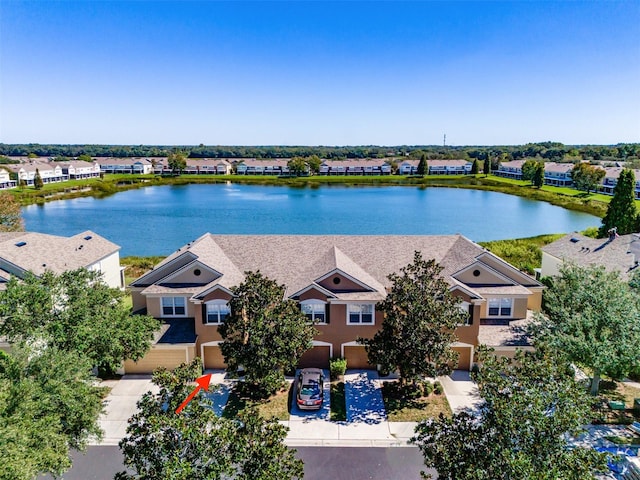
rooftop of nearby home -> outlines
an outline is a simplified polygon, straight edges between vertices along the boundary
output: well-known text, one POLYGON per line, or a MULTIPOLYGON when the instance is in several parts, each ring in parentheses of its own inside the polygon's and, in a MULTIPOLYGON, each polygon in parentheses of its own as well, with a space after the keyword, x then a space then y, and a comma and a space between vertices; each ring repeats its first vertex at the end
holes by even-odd
POLYGON ((603 266, 610 271, 619 271, 625 279, 640 265, 640 234, 634 234, 622 235, 615 238, 594 239, 578 233, 571 233, 543 247, 543 252, 564 261, 569 261, 582 266, 597 265, 603 266))
POLYGON ((6 280, 12 275, 22 276, 27 270, 39 276, 47 270, 59 274, 66 271, 89 266, 119 250, 119 246, 90 231, 86 231, 70 237, 64 237, 32 232, 14 232, 0 233, 0 276, 6 280))

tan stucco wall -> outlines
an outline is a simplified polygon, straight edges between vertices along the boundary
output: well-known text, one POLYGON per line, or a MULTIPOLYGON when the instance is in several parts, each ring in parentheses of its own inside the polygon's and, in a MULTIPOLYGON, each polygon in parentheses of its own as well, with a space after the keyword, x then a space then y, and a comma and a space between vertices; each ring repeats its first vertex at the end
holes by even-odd
POLYGON ((532 293, 529 297, 527 303, 527 308, 531 310, 537 311, 541 310, 542 298, 542 289, 541 289, 537 291, 532 291, 532 293))
MULTIPOLYGON (((515 298, 513 302, 512 313, 511 317, 487 316, 489 301, 485 302, 482 306, 480 314, 481 318, 496 319, 504 318, 517 319, 521 319, 526 318, 527 310, 528 298, 515 298)), ((503 298, 514 298, 508 295, 503 295, 503 298)), ((501 298, 501 297, 497 295, 489 298, 501 298)))
POLYGON ((171 283, 181 283, 200 284, 205 285, 213 281, 216 277, 213 272, 207 269, 202 266, 196 264, 196 265, 190 267, 184 271, 177 275, 173 277, 168 281, 171 283), (195 275, 194 272, 196 270, 200 270, 200 275, 195 275))
POLYGON ((504 285, 509 283, 502 277, 497 275, 489 270, 480 263, 476 263, 470 268, 460 274, 456 275, 457 280, 470 285, 477 284, 483 284, 504 285), (473 273, 476 269, 480 272, 480 276, 474 276, 473 273))
POLYGON ((560 266, 564 263, 561 260, 555 257, 544 252, 542 252, 541 277, 547 277, 554 276, 558 275, 560 266))
MULTIPOLYGON (((147 304, 148 314, 154 317, 159 318, 164 318, 164 315, 162 313, 162 303, 161 297, 152 296, 154 297, 147 296, 147 304)), ((195 317, 196 305, 189 301, 189 299, 192 296, 188 294, 186 295, 176 294, 174 295, 166 295, 177 297, 181 296, 185 298, 186 313, 185 317, 195 317)), ((181 318, 179 317, 167 317, 170 318, 181 318)))
POLYGON ((366 291, 363 287, 356 283, 339 274, 335 274, 328 277, 321 282, 318 282, 318 284, 330 291, 336 290, 337 291, 349 291, 351 292, 366 291), (340 280, 340 283, 336 284, 333 282, 336 278, 340 280))
POLYGON ((140 293, 142 289, 136 289, 135 287, 131 287, 130 291, 131 293, 133 307, 131 308, 134 312, 142 309, 147 307, 146 297, 140 293))

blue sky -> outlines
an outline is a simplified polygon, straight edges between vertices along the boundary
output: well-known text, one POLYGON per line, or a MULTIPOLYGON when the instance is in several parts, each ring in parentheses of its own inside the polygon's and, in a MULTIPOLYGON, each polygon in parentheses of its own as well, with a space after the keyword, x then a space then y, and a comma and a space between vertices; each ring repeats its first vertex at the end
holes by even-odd
POLYGON ((568 144, 640 142, 640 1, 494 2, 277 2, 23 1, 1 0, 0 5, 0 142, 215 145, 390 145, 441 144, 445 133, 449 145, 519 144, 551 140, 568 144))

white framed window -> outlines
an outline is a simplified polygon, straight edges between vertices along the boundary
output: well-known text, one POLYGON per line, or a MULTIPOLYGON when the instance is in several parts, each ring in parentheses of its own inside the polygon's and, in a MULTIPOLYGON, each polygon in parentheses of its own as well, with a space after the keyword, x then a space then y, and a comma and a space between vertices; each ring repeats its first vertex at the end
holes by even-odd
POLYGON ((320 300, 314 299, 305 300, 300 303, 301 309, 310 321, 318 323, 327 323, 326 307, 326 303, 320 300))
POLYGON ((374 325, 374 304, 347 304, 347 324, 355 325, 359 325, 363 324, 368 325, 374 325))
POLYGON ((185 297, 161 297, 162 312, 163 316, 186 316, 186 302, 185 297))
POLYGON ((211 324, 218 325, 223 323, 230 314, 230 308, 226 300, 214 300, 206 303, 206 317, 205 324, 211 324))
POLYGON ((510 317, 512 314, 513 298, 494 298, 492 299, 488 299, 488 316, 503 316, 510 317))

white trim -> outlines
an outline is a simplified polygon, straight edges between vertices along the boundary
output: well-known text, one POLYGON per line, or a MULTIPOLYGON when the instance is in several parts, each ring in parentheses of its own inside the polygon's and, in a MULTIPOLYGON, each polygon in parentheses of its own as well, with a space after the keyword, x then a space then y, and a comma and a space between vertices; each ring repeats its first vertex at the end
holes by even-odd
POLYGON ((220 308, 218 307, 217 312, 218 322, 209 322, 208 313, 208 305, 225 305, 228 311, 227 316, 231 313, 229 304, 227 300, 221 299, 214 299, 203 303, 205 304, 204 320, 203 324, 206 326, 219 326, 225 322, 220 318, 220 308))
POLYGON ((217 289, 219 289, 233 297, 233 292, 222 285, 216 284, 199 293, 195 293, 191 298, 192 303, 203 304, 202 297, 203 297, 209 294, 217 289))
POLYGON ((544 287, 544 285, 540 282, 534 278, 522 272, 513 266, 496 255, 488 251, 484 251, 484 252, 477 256, 475 260, 480 260, 483 264, 488 265, 483 262, 481 257, 487 256, 492 259, 503 265, 509 270, 516 276, 520 277, 522 281, 513 279, 522 286, 529 285, 539 287, 544 287))
POLYGON ((504 297, 486 297, 487 302, 486 317, 501 318, 513 318, 514 302, 515 298, 512 296, 506 296, 504 297), (509 300, 510 302, 509 310, 510 310, 509 314, 507 315, 502 314, 502 307, 503 309, 502 302, 504 300, 509 300), (499 303, 498 309, 499 313, 497 314, 490 314, 491 304, 492 299, 494 301, 498 301, 499 303))
POLYGON ((219 346, 224 341, 212 341, 208 342, 201 344, 201 354, 200 356, 201 360, 203 363, 204 365, 204 347, 209 346, 219 346))
POLYGON ((198 266, 212 273, 216 277, 208 282, 204 283, 205 284, 211 283, 211 281, 214 281, 222 276, 222 274, 216 270, 206 265, 196 258, 192 261, 173 271, 164 277, 153 283, 157 284, 168 283, 168 280, 184 272, 190 268, 198 266))
POLYGON ((312 343, 312 348, 315 347, 324 347, 328 346, 329 348, 329 359, 333 358, 333 344, 328 342, 325 342, 317 340, 313 340, 312 343))
POLYGON ((299 297, 299 296, 308 291, 312 289, 315 289, 320 291, 323 293, 328 297, 332 298, 336 298, 334 294, 325 288, 317 284, 313 283, 308 286, 296 292, 288 297, 289 298, 299 297))
MULTIPOLYGON (((316 311, 312 312, 312 317, 311 321, 317 324, 322 325, 327 325, 327 318, 328 314, 327 309, 328 302, 320 299, 310 298, 312 299, 307 299, 299 302, 299 306, 308 305, 324 305, 323 313, 323 317, 324 317, 323 321, 316 321, 317 319, 315 317, 316 311)), ((302 313, 306 314, 301 308, 302 313)))
POLYGON ((451 344, 451 347, 455 347, 462 348, 464 347, 472 349, 471 350, 469 361, 469 365, 468 370, 471 371, 473 364, 474 352, 475 350, 474 345, 462 342, 455 342, 451 344))
POLYGON ((166 295, 158 297, 160 300, 160 308, 161 318, 183 318, 188 316, 188 299, 186 296, 174 295, 166 295), (176 307, 174 298, 182 298, 184 301, 184 314, 175 314, 176 307), (163 299, 172 299, 172 306, 174 314, 168 314, 170 315, 164 313, 164 308, 163 299))
POLYGON ((364 345, 356 341, 352 341, 350 342, 342 343, 341 346, 341 358, 345 358, 345 353, 344 351, 345 347, 356 346, 364 347, 364 345))
POLYGON ((346 324, 349 326, 374 326, 376 322, 375 323, 376 307, 375 309, 376 303, 368 302, 359 302, 355 301, 347 303, 346 314, 346 324), (371 310, 372 320, 370 323, 366 322, 362 322, 362 312, 360 312, 360 322, 351 322, 350 317, 349 306, 356 305, 361 306, 366 305, 371 306, 371 310))
MULTIPOLYGON (((158 282, 151 282, 147 285, 135 285, 135 284, 149 276, 151 276, 160 272, 166 268, 169 268, 171 264, 184 257, 188 255, 194 257, 185 265, 187 265, 198 259, 198 256, 188 251, 186 251, 174 258, 168 262, 158 267, 151 270, 132 282, 130 286, 134 286, 147 287, 158 282)), ((164 275, 166 276, 171 275, 170 274, 164 275)), ((160 281, 163 277, 160 277, 160 281)))
POLYGON ((492 273, 498 277, 503 279, 510 285, 520 285, 520 283, 500 272, 494 268, 480 260, 476 260, 475 262, 467 266, 456 272, 451 276, 460 282, 466 284, 472 282, 464 282, 456 277, 463 273, 470 270, 475 267, 477 268, 479 266, 487 270, 492 273))

